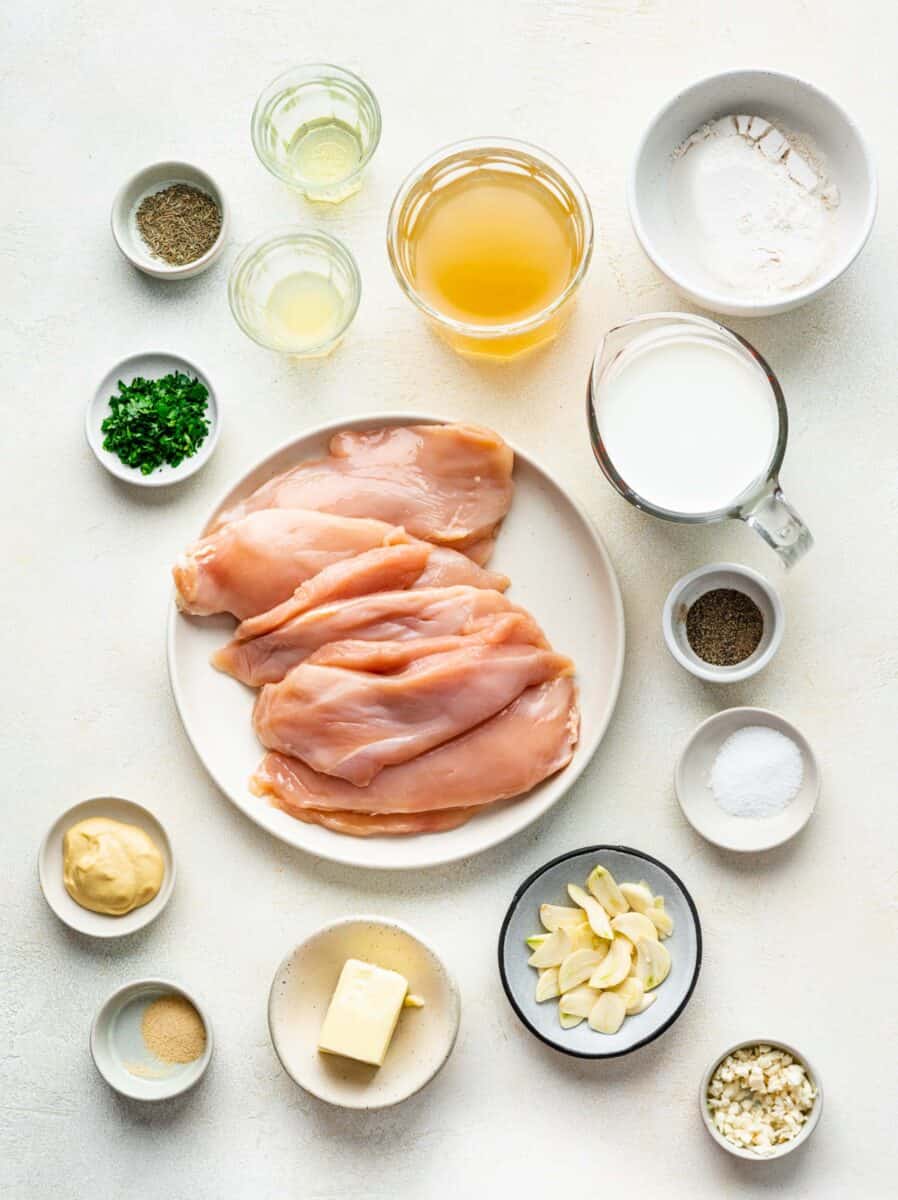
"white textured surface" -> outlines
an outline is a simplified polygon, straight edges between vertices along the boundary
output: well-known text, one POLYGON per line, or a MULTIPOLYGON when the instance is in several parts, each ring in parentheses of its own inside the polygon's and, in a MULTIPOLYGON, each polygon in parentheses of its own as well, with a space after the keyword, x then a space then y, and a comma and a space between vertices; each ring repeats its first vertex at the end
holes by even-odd
POLYGON ((821 1200, 893 1196, 898 904, 895 785, 895 336, 895 9, 891 4, 761 0, 741 6, 691 0, 465 0, 377 5, 338 0, 315 4, 46 2, 5 7, 2 68, 6 166, 3 179, 4 716, 3 945, 0 1192, 15 1199, 158 1195, 182 1198, 465 1196, 578 1194, 594 1180, 641 1193, 695 1197, 785 1195, 821 1200), (622 578, 630 642, 621 704, 599 756, 572 796, 531 831, 462 867, 397 879, 320 865, 264 836, 208 784, 179 727, 165 679, 163 638, 169 563, 217 493, 248 463, 307 424, 373 406, 439 409, 496 424, 566 478, 600 524, 622 578), (640 256, 625 217, 624 180, 632 145, 649 114, 679 86, 709 71, 749 63, 796 71, 832 90, 863 126, 881 162, 883 193, 879 224, 859 264, 818 304, 740 328, 767 354, 787 390, 793 423, 784 483, 818 538, 814 552, 789 579, 747 528, 691 530, 658 525, 625 506, 595 473, 581 413, 587 368, 598 334, 616 318, 679 304, 640 256), (541 358, 502 370, 466 366, 429 337, 391 279, 382 240, 388 202, 405 169, 441 142, 492 131, 542 142, 579 173, 600 226, 595 262, 568 334, 541 358), (516 1022, 498 985, 494 938, 511 891, 530 870, 556 853, 597 839, 634 845, 667 861, 691 888, 705 923, 705 966, 694 1000, 679 1024, 655 1045, 602 1067, 570 1061, 535 1043, 516 1022), (460 978, 464 1010, 458 1050, 436 1083, 400 1109, 369 1117, 331 1110, 298 1091, 280 1069, 268 1041, 264 1010, 272 973, 292 942, 322 921, 366 909, 409 920, 437 944, 460 978), (675 755, 695 724, 721 705, 764 704, 791 716, 815 743, 825 777, 819 811, 798 841, 757 861, 734 860, 702 843, 681 817, 671 789, 675 755), (180 865, 176 893, 161 920, 123 945, 97 945, 68 934, 44 905, 36 884, 36 847, 61 807, 106 791, 151 805, 169 826, 180 865), (155 345, 181 350, 206 365, 218 387, 226 425, 213 463, 178 493, 150 495, 125 492, 95 464, 82 438, 83 404, 112 359, 155 345), (383 102, 385 134, 366 190, 333 213, 306 209, 254 162, 248 119, 257 90, 291 61, 325 57, 361 70, 383 102), (365 293, 350 339, 330 360, 299 367, 280 362, 239 335, 226 308, 225 275, 240 243, 292 217, 344 234, 361 262, 365 293), (86 1047, 91 1016, 114 986, 149 973, 175 976, 208 1000, 218 1044, 203 1086, 168 1109, 147 1111, 116 1099, 95 1073, 86 1047), (828 1108, 811 1144, 781 1164, 734 1163, 713 1145, 699 1122, 695 1090, 714 1052, 757 1030, 805 1046, 825 1078, 828 1108), (660 606, 675 577, 708 558, 741 558, 781 585, 789 623, 780 655, 761 677, 721 692, 676 667, 661 642, 660 606), (193 158, 220 179, 233 205, 232 246, 209 273, 180 285, 149 280, 123 262, 110 237, 107 210, 123 177, 160 157, 193 158))

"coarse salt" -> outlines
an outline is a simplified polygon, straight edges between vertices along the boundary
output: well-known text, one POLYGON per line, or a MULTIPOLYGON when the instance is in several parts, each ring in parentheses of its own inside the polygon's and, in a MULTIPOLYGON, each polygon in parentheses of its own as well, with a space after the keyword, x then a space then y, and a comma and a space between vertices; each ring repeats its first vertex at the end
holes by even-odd
POLYGON ((731 734, 721 745, 711 769, 709 784, 717 804, 731 815, 744 818, 762 818, 776 815, 784 810, 797 794, 802 784, 804 771, 801 751, 792 739, 780 732, 767 726, 746 726, 731 734))

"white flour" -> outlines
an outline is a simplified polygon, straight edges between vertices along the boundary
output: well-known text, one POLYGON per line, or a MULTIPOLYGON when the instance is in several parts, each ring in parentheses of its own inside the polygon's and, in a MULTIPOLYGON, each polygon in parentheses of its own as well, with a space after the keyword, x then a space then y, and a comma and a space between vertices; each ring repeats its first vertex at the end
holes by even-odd
POLYGON ((799 289, 821 274, 834 247, 834 209, 839 205, 838 189, 828 181, 820 158, 805 141, 787 135, 759 116, 727 116, 697 130, 674 152, 670 181, 673 216, 691 253, 717 283, 745 295, 767 298, 799 289))

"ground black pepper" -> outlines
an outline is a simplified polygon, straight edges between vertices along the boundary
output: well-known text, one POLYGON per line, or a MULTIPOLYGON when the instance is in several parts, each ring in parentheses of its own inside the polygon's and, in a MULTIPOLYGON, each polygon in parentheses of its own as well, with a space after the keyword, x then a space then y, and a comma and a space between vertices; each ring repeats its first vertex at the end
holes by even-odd
POLYGON ((177 183, 144 198, 137 210, 136 223, 143 239, 153 254, 172 265, 185 265, 198 259, 210 249, 218 237, 222 222, 221 210, 211 196, 190 185, 177 183))
POLYGON ((730 666, 743 662, 755 651, 763 635, 764 622, 761 610, 749 596, 735 589, 719 588, 704 593, 689 608, 686 618, 686 634, 690 646, 702 660, 713 665, 730 666))

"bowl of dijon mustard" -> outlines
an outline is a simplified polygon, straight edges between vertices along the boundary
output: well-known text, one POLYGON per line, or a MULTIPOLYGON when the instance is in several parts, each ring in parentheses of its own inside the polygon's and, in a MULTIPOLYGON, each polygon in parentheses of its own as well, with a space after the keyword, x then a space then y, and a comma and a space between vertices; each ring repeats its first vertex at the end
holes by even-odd
POLYGON ((150 811, 131 801, 114 797, 98 797, 77 804, 59 816, 46 835, 40 849, 38 865, 40 885, 48 904, 60 920, 76 931, 94 937, 111 938, 127 935, 149 924, 164 909, 174 886, 175 868, 170 842, 164 827, 150 811))

